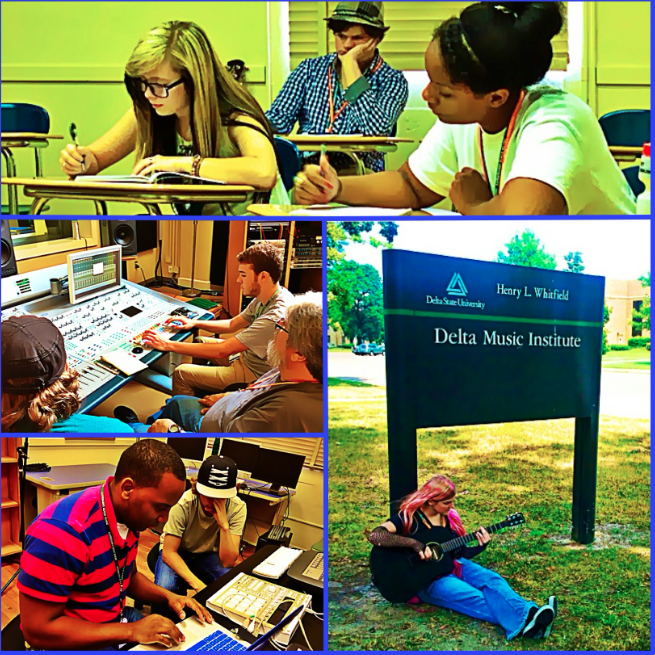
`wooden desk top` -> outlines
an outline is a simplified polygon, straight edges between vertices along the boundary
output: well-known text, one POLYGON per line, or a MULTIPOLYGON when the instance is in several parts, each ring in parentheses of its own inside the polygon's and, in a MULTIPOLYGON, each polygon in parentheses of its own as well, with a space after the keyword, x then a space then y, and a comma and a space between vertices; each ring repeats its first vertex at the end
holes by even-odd
POLYGON ((393 145, 401 143, 415 143, 412 139, 382 136, 341 135, 293 135, 284 137, 297 145, 320 145, 324 143, 328 145, 340 145, 344 146, 353 145, 368 145, 372 146, 379 145, 393 145))
POLYGON ((628 146, 609 146, 610 153, 615 157, 620 156, 631 157, 636 158, 640 158, 642 153, 642 147, 628 146))
POLYGON ((85 464, 75 465, 53 466, 49 472, 35 472, 27 473, 26 479, 32 483, 46 488, 50 490, 59 490, 81 488, 98 485, 105 481, 109 476, 114 474, 116 466, 111 464, 100 463, 98 464, 85 464))
POLYGON ((46 140, 63 139, 64 137, 60 135, 54 135, 38 133, 16 132, 2 132, 0 135, 2 141, 9 140, 46 140))

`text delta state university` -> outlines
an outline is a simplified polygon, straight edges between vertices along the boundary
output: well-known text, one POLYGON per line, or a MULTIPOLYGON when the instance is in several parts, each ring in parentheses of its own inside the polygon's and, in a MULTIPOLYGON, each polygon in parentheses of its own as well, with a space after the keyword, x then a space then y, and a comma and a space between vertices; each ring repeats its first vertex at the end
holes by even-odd
POLYGON ((536 335, 530 332, 526 335, 515 332, 509 333, 502 333, 495 330, 484 330, 482 335, 472 332, 466 332, 461 328, 451 332, 438 326, 435 330, 435 344, 441 345, 445 344, 454 345, 473 345, 511 347, 540 347, 563 348, 581 348, 582 337, 554 335, 536 335))

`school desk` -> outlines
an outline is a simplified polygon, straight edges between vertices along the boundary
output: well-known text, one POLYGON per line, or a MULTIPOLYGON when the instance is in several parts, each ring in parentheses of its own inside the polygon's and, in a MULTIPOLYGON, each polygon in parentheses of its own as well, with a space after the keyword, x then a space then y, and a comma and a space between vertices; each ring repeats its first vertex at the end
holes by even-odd
MULTIPOLYGON (((49 145, 50 140, 63 139, 62 135, 51 135, 35 133, 1 132, 1 147, 2 155, 5 157, 8 177, 16 177, 16 166, 11 148, 34 148, 36 175, 38 177, 43 177, 43 171, 41 150, 49 145)), ((18 187, 9 187, 8 192, 9 215, 17 215, 19 210, 18 201, 18 187)))
POLYGON ((49 200, 58 199, 89 200, 95 204, 96 215, 107 215, 107 202, 131 202, 143 205, 150 215, 161 215, 160 204, 186 203, 194 202, 203 203, 233 203, 244 202, 249 194, 255 191, 254 187, 243 185, 168 185, 117 183, 95 183, 56 179, 10 178, 2 178, 3 185, 24 187, 24 195, 34 199, 31 210, 32 215, 39 215, 49 200))

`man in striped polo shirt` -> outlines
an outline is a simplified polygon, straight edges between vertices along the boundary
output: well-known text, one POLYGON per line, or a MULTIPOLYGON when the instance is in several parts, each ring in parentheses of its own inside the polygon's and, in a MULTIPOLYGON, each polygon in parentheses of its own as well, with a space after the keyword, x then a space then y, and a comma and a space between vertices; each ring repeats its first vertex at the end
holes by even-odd
POLYGON ((134 608, 125 606, 126 596, 152 603, 166 603, 174 613, 184 619, 184 607, 194 610, 203 621, 213 622, 209 612, 192 599, 174 594, 156 585, 136 569, 139 532, 167 521, 169 512, 185 490, 186 471, 180 458, 170 446, 152 439, 143 439, 126 449, 121 456, 114 476, 101 485, 70 495, 47 507, 30 526, 26 536, 18 581, 22 629, 28 643, 36 649, 97 649, 115 646, 125 642, 156 643, 171 647, 185 638, 172 621, 159 615, 144 616, 134 608))

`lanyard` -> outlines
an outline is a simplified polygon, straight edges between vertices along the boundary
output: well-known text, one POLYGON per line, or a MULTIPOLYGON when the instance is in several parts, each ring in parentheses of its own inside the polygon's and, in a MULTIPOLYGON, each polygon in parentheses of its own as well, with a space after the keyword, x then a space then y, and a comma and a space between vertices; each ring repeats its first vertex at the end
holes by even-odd
POLYGON ((124 607, 126 599, 126 591, 124 595, 124 576, 128 557, 126 552, 125 561, 122 568, 120 568, 112 534, 106 511, 104 495, 105 484, 103 483, 101 490, 101 503, 104 521, 106 526, 117 574, 119 582, 119 606, 120 608, 119 621, 123 622, 124 607))
MULTIPOLYGON (((335 123, 349 103, 344 99, 339 109, 335 113, 335 100, 336 90, 333 84, 332 79, 333 66, 329 65, 327 72, 328 91, 329 111, 330 122, 326 132, 329 134, 333 132, 335 123)), ((378 61, 369 74, 372 75, 378 71, 384 63, 382 57, 379 57, 378 61)), ((336 70, 333 71, 336 77, 336 70)))
MULTIPOLYGON (((500 191, 501 182, 505 161, 506 153, 515 129, 517 118, 525 98, 526 94, 525 90, 522 90, 519 100, 510 120, 500 153, 495 185, 491 190, 494 196, 498 195, 500 191)), ((478 126, 478 142, 480 157, 483 169, 483 176, 486 183, 490 185, 489 177, 484 154, 484 150, 481 126, 478 126)))
POLYGON ((268 301, 267 300, 266 304, 260 306, 260 307, 255 314, 253 321, 253 322, 259 318, 264 312, 269 305, 278 294, 280 289, 278 288, 268 301))

